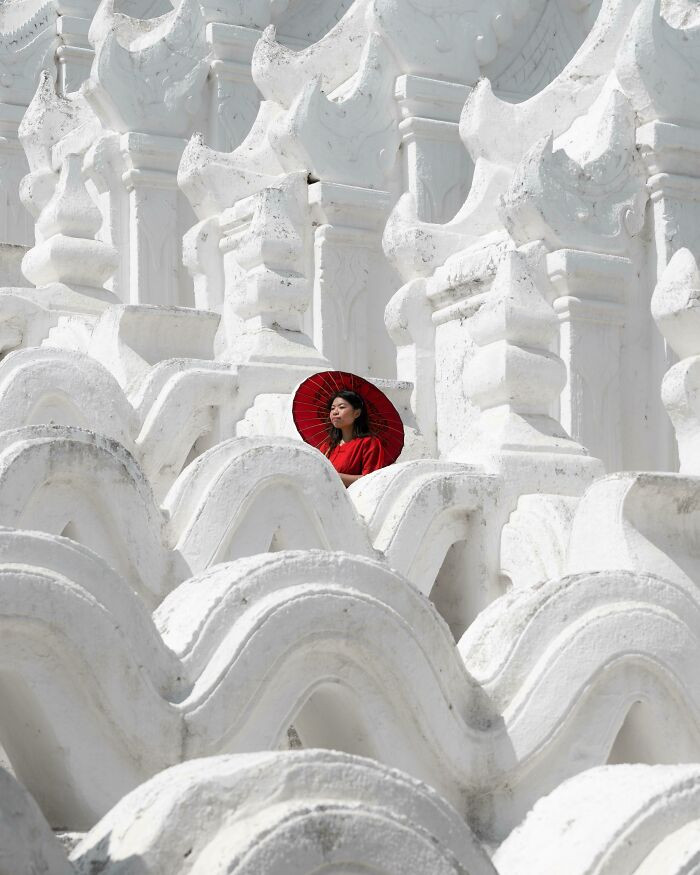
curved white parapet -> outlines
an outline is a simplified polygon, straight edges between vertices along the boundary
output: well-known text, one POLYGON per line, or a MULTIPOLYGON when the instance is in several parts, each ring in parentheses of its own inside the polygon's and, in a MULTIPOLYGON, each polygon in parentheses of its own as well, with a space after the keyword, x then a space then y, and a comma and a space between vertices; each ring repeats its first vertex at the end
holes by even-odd
POLYGON ((69 350, 46 348, 20 349, 5 357, 0 364, 0 431, 44 423, 51 423, 93 430, 133 451, 133 437, 136 430, 136 417, 121 388, 110 372, 91 357, 69 350))
POLYGON ((185 756, 285 747, 290 724, 306 747, 329 747, 370 756, 428 781, 460 807, 469 773, 478 767, 477 691, 456 656, 452 637, 432 605, 402 578, 382 564, 345 554, 306 551, 246 559, 210 572, 178 589, 159 609, 155 617, 167 643, 197 677, 191 693, 180 705, 187 728, 185 756))
POLYGON ((126 797, 80 842, 71 855, 76 872, 133 875, 145 870, 172 875, 209 875, 226 872, 241 875, 306 875, 319 871, 372 872, 381 875, 496 875, 493 865, 460 816, 431 789, 401 773, 387 769, 371 761, 334 752, 306 751, 242 755, 198 760, 162 773, 126 797))
POLYGON ((60 426, 30 426, 0 434, 0 524, 20 528, 37 529, 59 535, 63 534, 92 548, 125 577, 136 592, 153 606, 188 572, 180 559, 166 547, 164 520, 145 477, 133 457, 116 442, 79 428, 60 426))
MULTIPOLYGON (((497 585, 499 517, 485 523, 489 508, 496 507, 502 483, 496 478, 458 464, 415 460, 382 470, 347 491, 329 462, 316 450, 293 438, 234 438, 217 444, 188 461, 215 428, 225 432, 232 404, 248 402, 236 391, 236 372, 191 367, 164 372, 162 387, 153 386, 154 404, 143 398, 147 416, 131 453, 114 439, 74 425, 32 425, 0 432, 0 525, 41 530, 70 538, 93 549, 128 581, 151 607, 190 574, 220 562, 270 550, 319 548, 379 557, 415 582, 423 593, 430 593, 447 554, 455 544, 468 544, 470 557, 460 572, 449 572, 461 592, 450 595, 451 607, 440 610, 460 635, 476 611, 500 593, 497 585)), ((84 359, 79 353, 20 351, 0 366, 10 370, 6 390, 0 378, 0 397, 17 398, 17 405, 4 407, 7 416, 25 420, 29 398, 39 406, 39 417, 75 422, 84 410, 78 374, 84 359), (58 376, 50 393, 34 390, 34 377, 54 368, 58 376)), ((137 416, 107 372, 94 363, 94 386, 102 389, 104 422, 115 434, 125 418, 131 428, 137 416)))
POLYGON ((122 629, 130 637, 132 651, 138 663, 147 667, 151 681, 162 697, 176 699, 186 691, 187 683, 182 674, 180 660, 163 642, 162 638, 144 601, 136 595, 126 581, 101 558, 86 547, 67 538, 41 532, 0 528, 0 566, 24 567, 39 570, 43 573, 61 576, 66 584, 83 590, 89 600, 96 602, 100 609, 109 613, 118 629, 122 629))
POLYGON ((337 473, 318 451, 296 440, 281 438, 238 438, 220 443, 189 465, 167 494, 163 505, 170 515, 170 537, 177 550, 185 557, 193 571, 200 571, 212 564, 276 548, 295 547, 343 550, 361 555, 371 555, 372 551, 337 473))
MULTIPOLYGON (((38 538, 37 558, 62 552, 62 566, 87 583, 32 565, 0 564, 0 687, 7 706, 0 716, 0 740, 16 774, 29 788, 53 824, 72 829, 84 829, 141 780, 169 764, 203 754, 285 748, 291 723, 307 744, 369 753, 444 788, 455 803, 462 805, 462 791, 455 781, 454 762, 464 774, 464 760, 476 755, 464 742, 476 692, 456 657, 451 636, 431 605, 404 580, 379 563, 342 554, 304 552, 258 557, 220 566, 176 591, 155 616, 166 643, 160 643, 136 597, 110 574, 98 586, 89 580, 102 565, 75 548, 63 540, 12 532, 6 538, 38 538)), ((27 541, 20 550, 4 550, 9 559, 22 559, 29 548, 27 541)))
POLYGON ((477 611, 500 593, 497 583, 498 569, 498 500, 503 484, 498 477, 486 473, 477 466, 429 460, 395 464, 365 477, 350 488, 349 493, 366 526, 373 545, 385 558, 389 565, 411 580, 421 592, 431 597, 457 636, 468 626, 477 611), (462 559, 449 576, 449 587, 444 593, 439 581, 439 573, 452 548, 464 550, 462 559))
POLYGON ((155 611, 154 627, 135 594, 84 549, 51 536, 0 531, 0 686, 10 706, 0 716, 0 740, 12 765, 54 823, 78 829, 90 824, 125 792, 164 765, 199 756, 286 748, 292 738, 306 747, 332 748, 369 756, 432 784, 492 840, 501 840, 539 797, 581 770, 599 765, 614 756, 643 756, 651 763, 700 755, 700 704, 693 661, 700 641, 700 609, 694 587, 628 572, 584 574, 508 594, 482 613, 457 648, 434 606, 406 580, 374 559, 319 551, 280 552, 218 565, 180 585, 155 611), (49 724, 56 744, 42 741, 49 724))
POLYGON ((572 779, 538 802, 520 826, 508 837, 495 854, 494 861, 500 875, 560 875, 563 871, 569 875, 689 875, 696 870, 700 856, 699 825, 698 814, 700 802, 700 768, 696 765, 618 765, 593 769, 572 779))
POLYGON ((0 570, 0 687, 5 705, 0 721, 0 739, 16 776, 28 787, 51 823, 62 828, 86 829, 127 791, 154 772, 180 759, 181 731, 173 706, 157 691, 147 665, 140 661, 148 647, 136 645, 133 639, 142 623, 118 625, 117 618, 124 619, 125 610, 115 613, 82 586, 59 573, 29 565, 1 565, 0 570))
POLYGON ((68 861, 63 847, 51 830, 36 803, 23 787, 4 769, 0 768, 0 872, 4 875, 37 875, 42 872, 48 875, 75 875, 75 869, 68 861))
POLYGON ((686 585, 700 581, 700 506, 697 501, 700 479, 681 474, 649 473, 622 473, 603 478, 592 485, 582 498, 573 522, 566 565, 567 573, 608 569, 625 569, 635 572, 651 572, 686 585))
POLYGON ((573 575, 528 589, 514 590, 484 610, 458 644, 465 667, 488 696, 494 712, 502 715, 505 736, 496 748, 497 763, 488 793, 493 795, 492 820, 484 827, 502 839, 539 797, 552 790, 562 781, 584 769, 605 763, 617 748, 622 757, 644 757, 647 762, 695 761, 700 749, 700 694, 692 666, 700 635, 700 609, 695 586, 639 573, 611 571, 573 575))
POLYGON ((238 374, 230 368, 220 368, 193 361, 183 367, 163 368, 164 381, 151 406, 147 408, 136 442, 144 470, 158 499, 162 500, 187 464, 188 458, 198 440, 208 438, 218 428, 219 433, 229 433, 243 411, 236 409, 240 402, 238 374))

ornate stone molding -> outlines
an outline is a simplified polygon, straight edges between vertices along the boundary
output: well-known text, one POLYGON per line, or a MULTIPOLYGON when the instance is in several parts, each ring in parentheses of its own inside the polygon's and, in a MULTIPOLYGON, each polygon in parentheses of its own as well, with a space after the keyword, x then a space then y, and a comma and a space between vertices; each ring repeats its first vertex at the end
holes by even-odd
POLYGON ((119 132, 140 131, 158 136, 185 137, 191 132, 192 119, 209 69, 203 17, 198 3, 193 0, 182 0, 174 11, 146 23, 113 13, 113 0, 103 0, 91 28, 91 41, 95 47, 95 59, 85 92, 86 97, 105 127, 119 132))
POLYGON ((622 255, 628 250, 630 238, 640 232, 644 222, 644 209, 647 197, 635 146, 635 117, 627 99, 613 85, 567 135, 565 142, 555 148, 553 136, 548 136, 534 146, 519 165, 501 202, 501 213, 505 226, 518 245, 542 239, 550 250, 570 248, 622 255))
POLYGON ((256 85, 267 100, 275 101, 285 108, 290 108, 298 95, 300 83, 318 76, 321 89, 326 93, 330 93, 354 74, 358 67, 369 30, 366 22, 369 0, 356 0, 333 28, 323 38, 304 49, 295 52, 277 41, 274 26, 267 27, 255 48, 252 60, 252 74, 256 85))
POLYGON ((320 78, 315 78, 305 86, 288 111, 273 121, 269 134, 270 141, 277 152, 283 166, 289 171, 305 168, 317 179, 370 188, 382 188, 387 174, 395 162, 400 138, 393 95, 393 84, 396 73, 395 63, 382 38, 371 33, 365 45, 356 79, 352 80, 349 92, 338 99, 328 99, 323 93, 320 78))

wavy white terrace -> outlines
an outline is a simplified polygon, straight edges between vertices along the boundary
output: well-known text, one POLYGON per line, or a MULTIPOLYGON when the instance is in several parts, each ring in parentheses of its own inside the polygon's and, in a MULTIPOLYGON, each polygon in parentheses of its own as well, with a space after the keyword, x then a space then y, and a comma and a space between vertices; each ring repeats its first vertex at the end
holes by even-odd
POLYGON ((0 757, 0 874, 300 875, 332 871, 427 875, 687 875, 698 867, 697 764, 700 760, 700 504, 700 341, 700 9, 694 0, 175 0, 0 0, 0 757), (358 373, 384 392, 399 412, 406 442, 398 461, 345 487, 329 459, 300 440, 291 416, 294 391, 309 375, 331 369, 358 373))

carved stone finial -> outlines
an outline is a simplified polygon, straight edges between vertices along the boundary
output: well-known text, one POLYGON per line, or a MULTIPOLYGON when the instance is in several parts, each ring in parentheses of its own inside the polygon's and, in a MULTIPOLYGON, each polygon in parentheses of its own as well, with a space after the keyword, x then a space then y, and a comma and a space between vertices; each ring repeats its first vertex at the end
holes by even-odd
POLYGON ((501 201, 501 216, 508 231, 518 245, 542 239, 551 251, 568 248, 615 254, 624 254, 630 238, 641 231, 647 197, 635 147, 635 118, 628 101, 616 87, 604 92, 588 114, 578 122, 556 150, 552 134, 534 146, 517 168, 506 193, 501 201))
POLYGON ((22 179, 20 195, 25 206, 36 218, 36 243, 23 257, 22 270, 27 279, 39 288, 60 287, 58 293, 48 292, 46 296, 59 307, 86 299, 117 300, 101 286, 116 269, 117 258, 113 247, 95 239, 103 220, 100 210, 86 189, 83 177, 84 151, 99 123, 79 92, 63 97, 57 94, 52 77, 44 71, 35 95, 19 128, 19 138, 26 150, 31 172, 22 179))
POLYGON ((94 296, 107 300, 117 300, 100 287, 114 271, 117 264, 116 253, 112 247, 94 239, 102 224, 102 215, 86 189, 82 174, 83 155, 70 154, 65 157, 54 193, 42 211, 36 224, 37 237, 41 241, 24 256, 22 267, 25 276, 39 288, 58 282, 84 293, 87 288, 93 290, 94 296))
POLYGON ((198 218, 203 219, 218 214, 238 201, 273 183, 285 171, 267 139, 270 126, 281 112, 279 106, 265 100, 260 106, 257 118, 247 137, 233 152, 225 153, 212 149, 205 144, 203 136, 199 133, 194 133, 183 153, 178 170, 178 185, 188 199, 198 218))
POLYGON ((669 0, 662 6, 661 0, 642 0, 622 44, 616 63, 616 71, 622 87, 642 122, 660 121, 693 126, 700 126, 700 28, 698 24, 698 5, 692 0, 669 0))
POLYGON ((289 108, 299 93, 300 84, 319 76, 322 91, 329 93, 353 75, 358 67, 367 33, 366 14, 369 0, 356 0, 336 25, 317 42, 300 51, 293 51, 277 41, 275 27, 271 25, 265 29, 253 52, 252 63, 253 80, 266 100, 274 101, 284 108, 289 108))
POLYGON ((99 25, 92 30, 96 53, 90 78, 86 84, 85 95, 96 113, 106 127, 119 132, 139 131, 160 136, 183 137, 190 133, 193 113, 209 69, 204 31, 204 21, 199 4, 193 0, 182 0, 174 11, 154 20, 155 26, 110 13, 112 0, 103 0, 102 13, 98 9, 99 25))
POLYGON ((348 95, 330 101, 323 93, 320 81, 317 77, 307 84, 288 111, 273 122, 268 136, 286 170, 308 169, 319 179, 367 188, 383 188, 387 174, 395 160, 400 139, 394 96, 395 63, 382 38, 371 33, 364 48, 358 74, 348 95))

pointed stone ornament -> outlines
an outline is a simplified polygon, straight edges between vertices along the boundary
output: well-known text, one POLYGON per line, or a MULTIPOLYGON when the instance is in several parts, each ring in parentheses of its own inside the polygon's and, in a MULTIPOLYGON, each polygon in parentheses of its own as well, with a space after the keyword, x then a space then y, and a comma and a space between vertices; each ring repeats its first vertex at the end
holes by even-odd
POLYGON ((369 4, 368 0, 360 0, 351 4, 347 12, 325 36, 305 49, 295 51, 277 42, 275 26, 269 25, 256 45, 252 59, 252 74, 256 85, 265 98, 289 109, 297 96, 300 83, 319 77, 323 91, 328 94, 352 76, 358 67, 367 34, 366 13, 369 4))
POLYGON ((400 139, 397 124, 396 107, 393 95, 395 75, 398 71, 394 60, 383 39, 376 34, 371 34, 364 47, 357 76, 347 94, 331 101, 323 92, 321 77, 315 77, 303 88, 287 113, 274 120, 270 130, 270 140, 286 170, 307 169, 318 179, 367 188, 383 188, 388 173, 394 164, 400 139))
POLYGON ((85 96, 106 127, 121 133, 136 131, 167 137, 184 137, 190 133, 191 111, 199 98, 209 69, 203 19, 199 4, 193 0, 181 0, 177 8, 155 20, 155 24, 110 13, 113 0, 103 0, 102 11, 98 10, 98 23, 91 32, 95 43, 95 60, 85 91, 85 96))
POLYGON ((626 253, 630 238, 642 230, 647 194, 635 146, 635 115, 627 99, 612 83, 567 137, 568 141, 555 146, 553 134, 536 143, 517 168, 501 204, 501 216, 509 232, 518 245, 542 239, 551 251, 568 248, 622 255, 626 253))
POLYGON ((86 188, 83 176, 83 163, 86 146, 97 127, 97 120, 79 93, 59 97, 49 74, 45 72, 19 131, 21 143, 26 143, 31 172, 24 178, 20 193, 27 208, 36 215, 36 243, 25 255, 22 262, 23 274, 39 289, 38 300, 48 308, 99 312, 106 302, 118 300, 102 286, 117 268, 117 255, 112 246, 95 238, 103 223, 102 213, 86 188))

